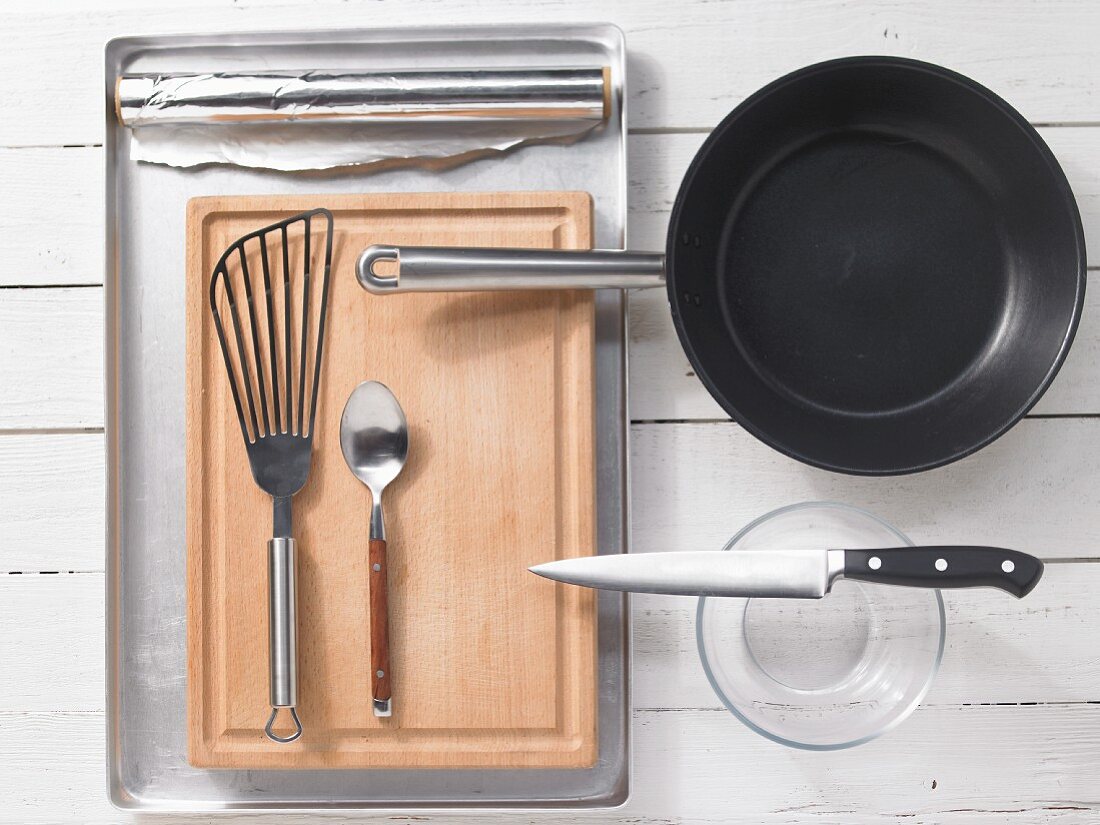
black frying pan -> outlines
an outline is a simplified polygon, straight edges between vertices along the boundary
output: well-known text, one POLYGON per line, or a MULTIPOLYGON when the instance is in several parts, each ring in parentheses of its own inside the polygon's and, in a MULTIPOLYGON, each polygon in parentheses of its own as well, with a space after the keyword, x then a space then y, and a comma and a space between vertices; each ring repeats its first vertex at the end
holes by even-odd
POLYGON ((1021 418, 1046 390, 1064 359, 1079 321, 1085 285, 1085 250, 1079 214, 1067 181, 1051 152, 1031 126, 1001 98, 965 77, 930 64, 889 57, 855 57, 817 64, 778 79, 743 102, 708 137, 685 176, 671 215, 666 257, 625 252, 562 252, 371 247, 359 258, 358 277, 375 292, 658 285, 666 280, 671 312, 681 343, 698 376, 725 410, 755 436, 789 456, 832 471, 873 475, 909 473, 947 464, 991 442, 1021 418), (380 278, 373 269, 377 260, 399 259, 398 277, 380 278))

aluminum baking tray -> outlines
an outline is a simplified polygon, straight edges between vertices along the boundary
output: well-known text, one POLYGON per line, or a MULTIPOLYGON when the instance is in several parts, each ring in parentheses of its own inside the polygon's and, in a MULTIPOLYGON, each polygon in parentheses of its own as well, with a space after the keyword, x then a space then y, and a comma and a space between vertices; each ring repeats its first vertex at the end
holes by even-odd
MULTIPOLYGON (((628 794, 630 709, 628 608, 624 596, 599 594, 599 759, 590 769, 241 771, 194 769, 186 761, 184 278, 185 203, 196 195, 405 191, 586 190, 594 197, 596 246, 621 248, 625 235, 626 197, 624 84, 625 49, 621 30, 609 24, 272 32, 216 35, 126 37, 109 42, 105 58, 106 262, 105 266, 107 442, 107 762, 110 799, 119 807, 156 810, 275 809, 414 807, 600 807, 621 804, 628 794), (128 131, 117 125, 112 98, 115 77, 122 72, 210 71, 324 67, 370 70, 392 67, 529 65, 534 57, 541 66, 604 65, 611 67, 612 113, 605 127, 572 146, 535 145, 440 172, 409 168, 373 173, 362 168, 329 172, 290 173, 222 166, 181 169, 130 161, 128 131)), ((600 553, 626 552, 628 543, 626 378, 624 298, 617 290, 597 295, 596 358, 598 536, 600 553)))

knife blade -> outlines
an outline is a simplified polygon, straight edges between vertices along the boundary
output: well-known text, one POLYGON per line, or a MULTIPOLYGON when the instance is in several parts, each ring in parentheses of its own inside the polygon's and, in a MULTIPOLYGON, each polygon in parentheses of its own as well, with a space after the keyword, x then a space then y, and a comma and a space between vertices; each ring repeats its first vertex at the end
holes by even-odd
POLYGON ((664 552, 579 557, 553 561, 528 568, 533 573, 559 582, 595 588, 633 592, 691 596, 769 598, 822 598, 838 579, 845 578, 873 583, 932 588, 996 587, 1021 599, 1035 587, 1044 572, 1041 560, 1020 551, 984 546, 924 546, 871 549, 804 549, 664 552))

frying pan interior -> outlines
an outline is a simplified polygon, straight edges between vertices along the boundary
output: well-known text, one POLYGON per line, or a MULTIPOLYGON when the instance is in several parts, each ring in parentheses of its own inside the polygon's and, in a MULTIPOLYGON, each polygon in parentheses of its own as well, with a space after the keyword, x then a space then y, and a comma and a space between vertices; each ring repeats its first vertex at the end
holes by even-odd
POLYGON ((936 467, 972 452, 1002 434, 1036 402, 1061 364, 1078 323, 1084 288, 1084 248, 1078 212, 1063 173, 1035 130, 1002 100, 966 78, 928 64, 892 58, 852 58, 813 66, 776 81, 739 106, 708 138, 683 183, 670 224, 667 252, 669 300, 680 339, 704 383, 730 414, 758 437, 788 455, 827 469, 857 474, 896 474, 936 467))

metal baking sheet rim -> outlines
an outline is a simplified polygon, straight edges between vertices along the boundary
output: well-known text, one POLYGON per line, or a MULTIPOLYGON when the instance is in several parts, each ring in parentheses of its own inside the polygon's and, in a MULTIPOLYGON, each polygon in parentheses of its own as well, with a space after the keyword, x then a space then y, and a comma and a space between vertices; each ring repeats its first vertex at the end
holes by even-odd
MULTIPOLYGON (((618 104, 618 117, 609 120, 618 131, 619 203, 617 221, 620 248, 626 244, 626 141, 625 40, 621 28, 611 23, 545 25, 536 29, 508 24, 419 28, 272 31, 252 33, 157 35, 112 38, 105 46, 105 270, 104 285, 105 451, 105 540, 106 781, 109 801, 118 809, 155 812, 254 811, 289 810, 302 812, 347 809, 377 810, 411 808, 424 812, 453 810, 500 809, 549 810, 622 807, 629 798, 632 772, 630 667, 631 651, 629 595, 611 592, 598 593, 598 642, 601 682, 608 663, 619 682, 618 702, 606 701, 601 687, 598 712, 601 761, 604 747, 603 726, 612 718, 618 745, 618 767, 614 780, 604 792, 591 797, 535 796, 528 800, 472 798, 450 800, 374 799, 238 801, 143 798, 130 794, 121 777, 119 637, 121 618, 120 600, 122 500, 119 485, 123 446, 120 440, 120 326, 119 171, 115 153, 119 127, 114 115, 113 80, 127 58, 140 51, 159 48, 319 42, 368 43, 372 37, 469 38, 567 37, 600 33, 613 39, 613 95, 618 104)), ((597 448, 598 531, 601 553, 628 552, 630 544, 626 297, 620 290, 598 292, 596 304, 597 448)), ((475 771, 520 777, 537 771, 519 770, 475 771)), ((427 775, 434 771, 416 769, 400 773, 427 775)), ((365 772, 341 770, 351 776, 365 772)), ((451 775, 467 771, 439 771, 451 775)))

